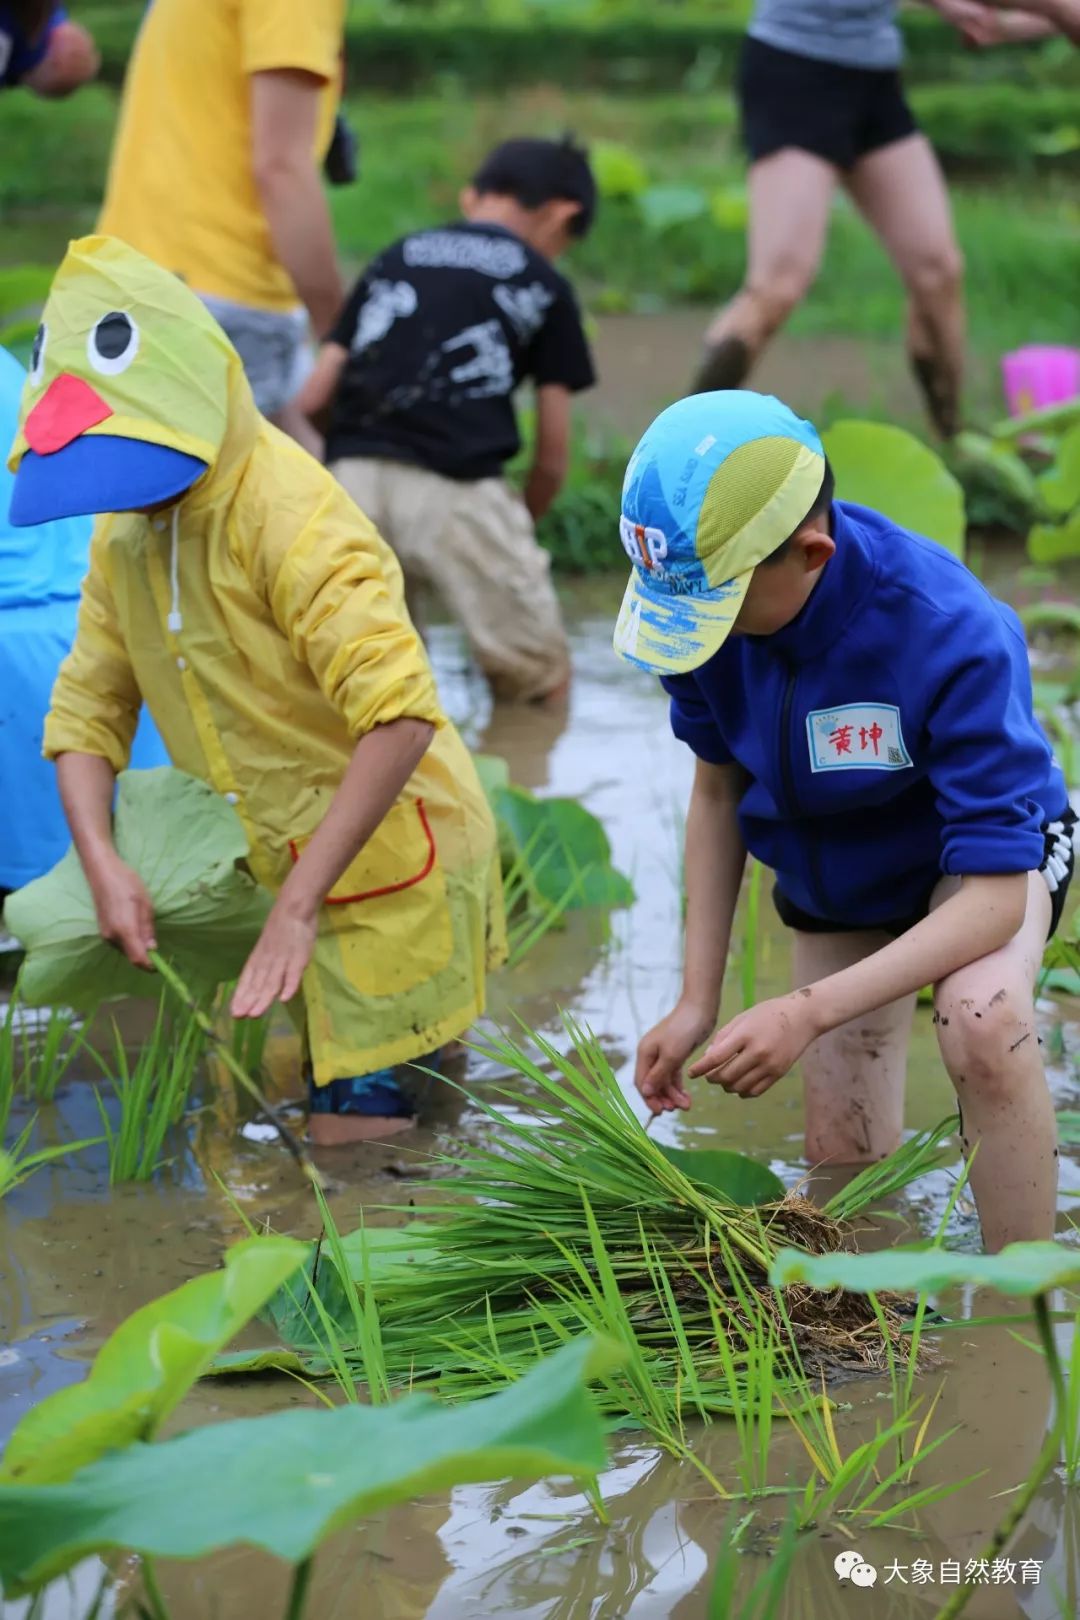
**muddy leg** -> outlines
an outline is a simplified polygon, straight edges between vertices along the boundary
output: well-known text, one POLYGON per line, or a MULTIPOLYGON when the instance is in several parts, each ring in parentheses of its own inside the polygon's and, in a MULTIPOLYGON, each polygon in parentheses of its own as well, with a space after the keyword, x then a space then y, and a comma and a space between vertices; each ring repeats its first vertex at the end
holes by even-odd
MULTIPOLYGON (((1051 1238, 1055 1225, 1058 1160, 1055 1119, 1035 1027, 1034 990, 1049 925, 1051 901, 1046 884, 1038 874, 1030 874, 1027 914, 1020 930, 1005 947, 947 977, 934 990, 939 1045, 961 1106, 964 1155, 971 1160, 970 1178, 987 1251, 995 1251, 1013 1241, 1051 1238)), ((944 880, 935 896, 935 904, 946 898, 956 880, 944 880)))
POLYGON ((750 216, 746 275, 743 286, 706 332, 704 353, 691 385, 690 393, 737 388, 743 384, 758 354, 809 290, 816 276, 824 248, 830 206, 836 182, 836 171, 822 159, 795 149, 784 149, 752 165, 748 180, 750 216))
MULTIPOLYGON (((907 1050, 915 999, 909 996, 829 1032, 813 1043, 802 1058, 806 1127, 806 1154, 812 1163, 860 1165, 879 1160, 897 1148, 901 1141, 907 1050)), ((885 946, 890 937, 876 930, 837 934, 794 932, 794 980, 798 988, 850 966, 885 946)))
POLYGON ((852 197, 885 246, 904 281, 908 296, 908 349, 913 371, 925 398, 930 419, 943 438, 951 438, 960 426, 960 398, 965 348, 964 263, 954 230, 946 185, 933 150, 922 135, 914 135, 870 153, 857 166, 847 181, 852 197))

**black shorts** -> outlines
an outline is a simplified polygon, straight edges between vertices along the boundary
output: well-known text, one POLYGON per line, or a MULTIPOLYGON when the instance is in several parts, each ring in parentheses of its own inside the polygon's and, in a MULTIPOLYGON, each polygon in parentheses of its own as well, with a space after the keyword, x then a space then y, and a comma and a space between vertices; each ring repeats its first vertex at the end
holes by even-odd
POLYGON ((752 161, 760 160, 782 149, 795 148, 814 154, 844 170, 851 170, 865 155, 916 133, 917 125, 905 98, 899 73, 895 70, 873 70, 851 67, 798 55, 747 36, 743 44, 737 79, 743 141, 752 161))
MULTIPOLYGON (((1051 938, 1059 926, 1073 875, 1075 860, 1074 836, 1078 816, 1069 808, 1062 817, 1044 827, 1044 859, 1038 870, 1045 880, 1051 894, 1051 917, 1047 938, 1051 938)), ((924 904, 909 916, 871 925, 838 921, 819 917, 805 911, 783 894, 778 885, 773 886, 773 902, 778 915, 785 925, 798 931, 815 934, 828 934, 875 930, 898 937, 927 917, 932 891, 928 892, 924 904)))

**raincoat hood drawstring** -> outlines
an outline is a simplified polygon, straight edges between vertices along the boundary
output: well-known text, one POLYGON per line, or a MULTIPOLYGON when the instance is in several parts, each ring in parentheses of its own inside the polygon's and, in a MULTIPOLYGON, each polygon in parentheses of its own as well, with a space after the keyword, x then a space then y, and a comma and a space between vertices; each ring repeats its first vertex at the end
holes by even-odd
POLYGON ((179 522, 180 502, 175 502, 171 510, 170 563, 170 580, 171 596, 170 609, 167 619, 167 629, 174 634, 179 633, 183 624, 180 602, 179 569, 179 522))

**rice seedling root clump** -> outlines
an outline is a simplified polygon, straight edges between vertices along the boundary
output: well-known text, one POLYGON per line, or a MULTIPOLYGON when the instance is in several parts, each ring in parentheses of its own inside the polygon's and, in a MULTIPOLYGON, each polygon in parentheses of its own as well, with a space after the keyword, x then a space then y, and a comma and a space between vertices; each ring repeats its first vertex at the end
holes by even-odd
MULTIPOLYGON (((789 1191, 765 1168, 731 1153, 680 1154, 647 1135, 593 1037, 569 1022, 571 1056, 535 1035, 531 1051, 503 1035, 484 1046, 485 1056, 512 1076, 470 1094, 495 1130, 440 1157, 435 1202, 403 1228, 365 1227, 343 1238, 330 1226, 306 1271, 307 1291, 293 1283, 268 1316, 305 1369, 372 1384, 372 1346, 378 1341, 376 1380, 386 1391, 432 1384, 446 1398, 474 1398, 521 1376, 538 1357, 583 1332, 619 1341, 625 1360, 602 1380, 601 1399, 611 1416, 629 1417, 678 1450, 684 1418, 734 1412, 764 1401, 779 1410, 814 1399, 812 1382, 838 1373, 891 1367, 908 1356, 903 1316, 891 1300, 801 1287, 776 1290, 767 1281, 772 1258, 785 1246, 820 1254, 851 1246, 861 1196, 848 1188, 843 1219, 789 1191), (754 1183, 765 1201, 737 1201, 739 1188, 754 1183)), ((904 1173, 927 1168, 937 1137, 910 1155, 904 1173)), ((883 1182, 879 1166, 864 1196, 876 1196, 883 1182)))

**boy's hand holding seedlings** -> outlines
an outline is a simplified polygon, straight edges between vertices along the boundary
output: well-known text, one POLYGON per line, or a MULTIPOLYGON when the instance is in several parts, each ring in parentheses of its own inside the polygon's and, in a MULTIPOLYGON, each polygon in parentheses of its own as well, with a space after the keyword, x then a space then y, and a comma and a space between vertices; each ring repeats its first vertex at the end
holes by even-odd
POLYGON ((1026 873, 965 877, 957 890, 908 932, 853 966, 785 996, 767 1000, 740 1014, 718 1030, 702 1056, 688 1071, 692 1078, 702 1077, 741 1097, 758 1097, 790 1072, 811 1042, 826 1032, 924 987, 1000 948, 1016 934, 1023 921, 1027 896, 1026 873))
POLYGON ((1064 779, 1033 709, 1031 672, 1021 624, 953 557, 883 514, 835 498, 833 475, 817 433, 776 400, 739 389, 689 397, 667 408, 648 429, 627 466, 619 533, 633 566, 613 639, 620 656, 658 676, 670 702, 670 727, 697 760, 685 842, 686 939, 679 1005, 641 1043, 635 1081, 653 1114, 690 1106, 684 1070, 715 1022, 747 846, 776 876, 773 904, 792 936, 793 992, 742 1012, 715 1033, 688 1073, 743 1097, 758 1097, 801 1060, 809 1162, 849 1167, 883 1159, 902 1142, 908 1044, 917 991, 933 985, 937 1044, 960 1106, 960 1134, 987 1248, 1052 1234, 1056 1216, 1057 1150, 1053 1108, 1038 1047, 1034 997, 1046 942, 1060 922, 1074 863, 1072 812, 1064 779))
MULTIPOLYGON (((915 927, 854 965, 785 996, 769 999, 743 1012, 717 1030, 702 1056, 688 1071, 691 1078, 704 1078, 741 1097, 758 1097, 792 1070, 808 1046, 822 1034, 929 984, 1003 946, 1023 922, 1027 891, 1026 874, 970 876, 953 882, 954 891, 915 927)), ((743 780, 738 767, 698 761, 687 821, 685 863, 687 896, 686 945, 683 991, 675 1009, 646 1035, 639 1046, 635 1082, 653 1113, 691 1107, 683 1073, 686 1063, 715 1026, 733 921, 746 854, 735 817, 743 780)))

